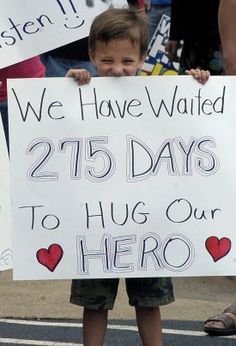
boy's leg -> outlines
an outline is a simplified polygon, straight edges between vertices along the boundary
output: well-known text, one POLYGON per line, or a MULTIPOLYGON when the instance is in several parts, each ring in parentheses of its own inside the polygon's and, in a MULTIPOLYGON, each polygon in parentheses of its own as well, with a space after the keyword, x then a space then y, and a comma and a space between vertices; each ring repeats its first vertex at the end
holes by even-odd
POLYGON ((174 300, 172 283, 170 278, 130 278, 126 280, 126 287, 129 298, 130 305, 135 307, 136 313, 137 323, 140 335, 144 346, 162 346, 162 332, 160 311, 159 306, 169 304, 174 300))
POLYGON ((84 307, 83 320, 83 330, 84 346, 102 346, 103 344, 106 333, 107 325, 108 310, 113 308, 114 303, 117 293, 119 279, 88 279, 78 280, 74 279, 76 280, 72 280, 70 302, 77 305, 84 307))
POLYGON ((108 310, 95 310, 87 308, 84 308, 83 317, 83 342, 84 346, 102 346, 104 342, 105 337, 107 328, 107 324, 108 310))
POLYGON ((160 311, 159 307, 148 308, 144 307, 136 306, 135 308, 136 314, 137 324, 141 339, 144 346, 161 346, 163 345, 162 340, 162 335, 161 318, 160 311))

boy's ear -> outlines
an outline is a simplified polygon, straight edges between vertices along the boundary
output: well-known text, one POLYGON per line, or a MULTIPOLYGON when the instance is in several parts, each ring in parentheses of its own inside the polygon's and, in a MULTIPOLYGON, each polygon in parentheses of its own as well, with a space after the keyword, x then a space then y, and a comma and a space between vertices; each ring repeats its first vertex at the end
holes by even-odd
POLYGON ((139 67, 141 68, 145 61, 147 56, 145 53, 140 59, 140 66, 139 67))
POLYGON ((88 52, 91 63, 95 66, 95 59, 94 52, 92 52, 89 48, 89 51, 88 52))

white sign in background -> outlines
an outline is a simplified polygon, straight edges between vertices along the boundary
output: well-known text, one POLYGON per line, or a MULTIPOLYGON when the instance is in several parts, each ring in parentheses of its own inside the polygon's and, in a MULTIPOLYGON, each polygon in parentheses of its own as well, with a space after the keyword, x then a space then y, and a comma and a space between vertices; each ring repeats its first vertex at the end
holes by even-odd
POLYGON ((75 0, 42 0, 36 1, 32 4, 32 0, 2 0, 1 4, 0 21, 1 25, 0 30, 0 68, 8 66, 26 59, 53 49, 84 37, 88 36, 91 23, 94 17, 103 11, 107 9, 112 1, 95 0, 97 1, 75 0))
MULTIPOLYGON (((149 44, 147 55, 146 59, 142 67, 142 75, 177 75, 179 68, 179 63, 170 61, 167 56, 165 50, 165 46, 169 38, 170 26, 170 22, 171 18, 164 14, 161 18, 159 23, 153 36, 149 44)), ((182 48, 178 49, 178 56, 180 56, 182 48)))
POLYGON ((10 80, 8 89, 10 125, 12 208, 14 263, 14 279, 47 279, 117 277, 235 275, 236 269, 236 222, 235 203, 236 189, 235 130, 236 126, 235 107, 236 82, 234 77, 211 77, 209 82, 203 86, 188 76, 164 77, 94 78, 89 85, 80 87, 72 80, 66 78, 29 80, 10 80))
POLYGON ((1 119, 1 113, 0 116, 0 271, 6 270, 12 268, 12 247, 11 238, 10 215, 10 197, 9 190, 10 192, 9 175, 9 160, 3 127, 1 119))

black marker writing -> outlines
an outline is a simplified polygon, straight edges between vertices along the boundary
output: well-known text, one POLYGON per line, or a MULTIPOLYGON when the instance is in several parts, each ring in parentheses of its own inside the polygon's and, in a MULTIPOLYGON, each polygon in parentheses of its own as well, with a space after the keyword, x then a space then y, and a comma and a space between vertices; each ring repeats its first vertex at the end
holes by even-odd
POLYGON ((180 86, 175 86, 172 97, 172 101, 168 102, 163 99, 160 100, 151 93, 154 91, 150 91, 146 86, 145 89, 151 109, 153 113, 157 118, 162 115, 166 115, 172 117, 178 115, 195 115, 200 116, 218 115, 223 114, 224 110, 225 98, 226 88, 227 87, 223 86, 222 93, 216 99, 212 100, 203 96, 202 95, 202 88, 199 88, 196 95, 191 98, 183 97, 182 98, 180 86))
POLYGON ((59 227, 60 223, 60 220, 56 215, 52 214, 47 214, 43 216, 39 215, 39 210, 45 206, 41 205, 24 205, 26 206, 21 206, 18 208, 29 210, 30 214, 29 218, 30 222, 30 229, 33 230, 37 229, 38 231, 39 227, 41 227, 46 230, 51 231, 55 230, 59 227))
POLYGON ((191 219, 198 220, 214 220, 217 214, 222 211, 220 208, 206 209, 206 210, 199 208, 194 208, 191 202, 186 199, 182 198, 178 199, 177 199, 170 203, 166 210, 166 216, 168 220, 174 223, 182 223, 186 222, 191 219))
POLYGON ((118 236, 113 236, 109 234, 104 234, 100 242, 100 246, 95 245, 91 246, 88 245, 88 239, 84 236, 77 236, 76 244, 77 252, 77 270, 79 275, 88 275, 90 272, 91 261, 96 262, 95 266, 97 269, 100 265, 104 273, 123 273, 132 272, 135 270, 142 271, 146 271, 150 268, 154 267, 155 271, 159 271, 165 269, 165 268, 175 272, 183 271, 190 267, 194 259, 195 252, 190 240, 181 234, 176 234, 170 235, 162 242, 158 234, 154 233, 148 233, 139 238, 135 235, 129 234, 118 236), (178 258, 173 258, 171 254, 175 253, 174 248, 177 250, 178 258), (133 251, 134 247, 137 243, 139 244, 138 251, 133 251), (130 260, 130 255, 133 255, 133 261, 130 260))
POLYGON ((19 41, 23 41, 26 36, 30 35, 35 34, 44 28, 49 24, 50 25, 54 24, 54 23, 47 15, 43 14, 39 15, 35 20, 30 20, 23 23, 16 23, 13 18, 8 18, 9 25, 10 27, 6 30, 0 31, 0 48, 3 48, 3 46, 13 46, 19 41))

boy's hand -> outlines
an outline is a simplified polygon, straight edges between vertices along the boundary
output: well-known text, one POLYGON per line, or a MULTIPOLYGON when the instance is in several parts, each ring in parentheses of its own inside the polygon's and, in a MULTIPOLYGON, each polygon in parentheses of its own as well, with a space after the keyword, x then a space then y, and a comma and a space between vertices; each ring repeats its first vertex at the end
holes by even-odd
POLYGON ((90 82, 91 76, 89 72, 85 69, 69 69, 65 77, 71 77, 80 84, 82 85, 84 84, 88 84, 90 82))
POLYGON ((0 88, 2 86, 2 82, 0 80, 0 88))
POLYGON ((208 81, 210 74, 211 73, 207 70, 193 69, 189 69, 191 70, 187 70, 184 72, 188 75, 194 76, 192 77, 196 79, 196 80, 202 84, 204 84, 208 81))

